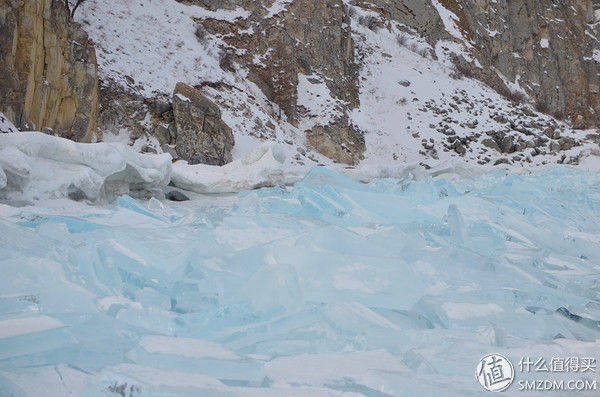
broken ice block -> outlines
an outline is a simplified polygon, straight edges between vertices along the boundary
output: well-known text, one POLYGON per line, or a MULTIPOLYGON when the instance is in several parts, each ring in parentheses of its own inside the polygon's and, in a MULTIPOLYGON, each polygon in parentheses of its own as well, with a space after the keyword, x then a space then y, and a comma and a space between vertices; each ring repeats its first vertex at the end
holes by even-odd
POLYGON ((18 315, 30 313, 38 313, 40 309, 38 296, 33 295, 10 295, 6 296, 0 296, 0 319, 14 317, 18 315))
POLYGON ((167 368, 180 371, 201 373, 221 380, 243 382, 247 384, 260 384, 264 377, 263 365, 256 361, 242 357, 218 344, 199 339, 181 338, 158 336, 146 336, 141 339, 139 345, 128 353, 128 358, 137 364, 162 368, 167 368))
POLYGON ((44 315, 38 316, 22 317, 7 319, 0 321, 0 360, 18 356, 22 356, 58 348, 64 346, 70 342, 70 336, 68 327, 60 321, 54 318, 44 315))

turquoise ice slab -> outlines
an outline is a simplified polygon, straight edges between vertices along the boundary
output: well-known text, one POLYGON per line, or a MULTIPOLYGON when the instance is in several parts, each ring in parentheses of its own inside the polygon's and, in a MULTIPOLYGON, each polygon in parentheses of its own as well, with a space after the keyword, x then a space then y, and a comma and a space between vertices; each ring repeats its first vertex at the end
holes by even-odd
POLYGON ((599 175, 556 166, 527 176, 494 172, 460 180, 433 178, 378 179, 362 184, 324 168, 314 168, 302 181, 288 188, 270 188, 240 193, 232 209, 195 202, 173 204, 120 197, 114 205, 103 207, 74 206, 63 211, 32 206, 0 216, 0 355, 0 392, 23 395, 52 385, 82 396, 128 393, 134 395, 328 395, 345 392, 373 396, 417 394, 425 396, 478 394, 482 389, 472 376, 477 362, 485 353, 500 352, 514 359, 524 355, 577 356, 600 355, 600 181, 599 175))
POLYGON ((45 315, 22 317, 0 320, 0 365, 2 365, 2 361, 11 358, 29 355, 59 348, 68 344, 70 339, 70 333, 67 325, 56 319, 45 315))
POLYGON ((11 296, 0 296, 0 319, 6 318, 10 318, 17 315, 28 313, 38 313, 40 309, 39 304, 39 298, 34 295, 15 295, 11 296))

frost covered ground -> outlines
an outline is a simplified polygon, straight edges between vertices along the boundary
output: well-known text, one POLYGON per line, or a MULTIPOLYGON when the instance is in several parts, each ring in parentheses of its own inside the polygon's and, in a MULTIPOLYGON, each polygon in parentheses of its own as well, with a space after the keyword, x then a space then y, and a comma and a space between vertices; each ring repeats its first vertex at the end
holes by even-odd
MULTIPOLYGON (((595 173, 555 166, 529 175, 508 175, 499 171, 462 179, 437 177, 372 180, 369 184, 358 183, 324 168, 314 168, 303 180, 288 188, 270 188, 173 204, 156 200, 138 201, 123 195, 112 205, 92 206, 65 200, 51 200, 24 207, 0 206, 0 395, 52 396, 281 395, 446 396, 479 395, 483 390, 474 377, 477 361, 487 353, 503 353, 517 365, 520 357, 599 357, 600 177, 595 173)), ((597 373, 587 373, 575 378, 597 379, 597 373)))

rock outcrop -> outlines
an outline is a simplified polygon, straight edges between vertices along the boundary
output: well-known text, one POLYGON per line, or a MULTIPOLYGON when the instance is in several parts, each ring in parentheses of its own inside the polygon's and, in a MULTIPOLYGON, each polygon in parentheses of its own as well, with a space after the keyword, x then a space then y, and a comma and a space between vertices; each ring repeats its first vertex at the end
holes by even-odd
POLYGON ((222 121, 219 107, 207 98, 198 90, 183 83, 178 83, 173 94, 173 113, 176 130, 176 144, 175 148, 179 157, 193 164, 223 165, 232 161, 231 151, 235 143, 231 128, 222 121))
POLYGON ((18 132, 18 131, 10 121, 0 112, 0 133, 11 133, 18 132))
MULTIPOLYGON (((111 80, 101 80, 99 86, 99 97, 98 128, 102 134, 109 133, 115 135, 119 135, 123 129, 127 130, 131 144, 141 138, 154 137, 165 150, 165 145, 174 144, 176 133, 172 105, 169 98, 158 97, 148 98, 139 93, 134 86, 125 87, 111 80)), ((140 150, 151 152, 157 148, 142 146, 140 150)))
POLYGON ((248 77, 260 87, 267 97, 281 107, 290 121, 294 123, 298 120, 297 99, 298 74, 312 75, 314 73, 324 78, 333 96, 347 102, 349 108, 357 107, 358 103, 358 68, 354 60, 354 45, 351 33, 349 16, 342 0, 315 1, 309 0, 300 0, 279 4, 270 0, 251 1, 247 0, 237 0, 235 4, 251 12, 248 18, 237 20, 233 23, 209 18, 203 21, 203 26, 211 32, 222 34, 225 41, 233 49, 245 49, 244 55, 231 56, 245 65, 250 72, 248 77))
POLYGON ((343 120, 324 126, 318 125, 306 131, 306 137, 311 146, 315 148, 318 152, 331 159, 337 162, 352 165, 358 164, 362 158, 362 154, 366 148, 363 134, 354 127, 343 120))
MULTIPOLYGON (((349 164, 355 164, 365 149, 362 133, 353 127, 346 128, 348 111, 358 106, 358 67, 354 58, 354 48, 348 11, 342 0, 317 1, 303 0, 288 2, 274 2, 269 0, 253 1, 242 0, 233 2, 223 3, 221 7, 241 6, 250 12, 250 17, 230 22, 208 18, 200 22, 211 33, 218 34, 231 48, 223 50, 222 59, 224 68, 232 67, 232 61, 240 63, 248 70, 248 78, 258 86, 268 99, 277 104, 290 124, 299 125, 308 117, 298 97, 299 75, 311 76, 323 81, 330 95, 338 104, 335 117, 325 121, 325 126, 315 126, 319 133, 309 135, 309 142, 316 142, 315 148, 327 157, 336 154, 332 159, 349 164), (329 142, 337 142, 346 148, 338 150, 321 150, 331 145, 316 141, 316 136, 322 136, 329 142)), ((213 7, 205 1, 194 1, 204 6, 213 7)))
MULTIPOLYGON (((595 55, 598 50, 598 31, 594 24, 594 17, 591 1, 571 0, 552 1, 528 0, 514 2, 505 0, 495 2, 486 1, 462 1, 459 25, 463 27, 464 33, 474 44, 473 52, 485 70, 498 70, 503 78, 511 82, 517 82, 535 101, 539 109, 552 113, 560 118, 567 117, 575 124, 583 125, 596 123, 600 105, 598 69, 600 57, 595 55)), ((452 1, 441 2, 451 6, 452 1)))
POLYGON ((521 1, 499 0, 401 0, 392 2, 388 0, 358 1, 354 4, 377 12, 385 19, 395 20, 418 32, 434 47, 442 40, 464 43, 467 56, 458 55, 453 59, 460 71, 484 81, 501 93, 511 97, 511 83, 519 85, 533 100, 538 110, 571 120, 575 127, 598 126, 598 115, 600 111, 600 82, 598 72, 600 61, 600 28, 594 13, 597 1, 587 0, 525 0, 521 1))
POLYGON ((96 132, 96 119, 98 103, 98 77, 95 50, 86 33, 71 18, 62 1, 52 0, 3 0, 0 5, 0 88, 0 109, 19 129, 34 129, 48 132, 77 141, 92 141, 96 132))
POLYGON ((192 164, 201 164, 222 165, 232 161, 231 151, 234 145, 234 139, 231 128, 222 121, 220 107, 203 95, 200 90, 183 83, 178 83, 171 98, 157 97, 146 97, 138 92, 135 86, 123 86, 113 81, 100 81, 100 106, 98 118, 99 129, 105 136, 109 134, 118 135, 126 129, 130 144, 137 142, 146 142, 138 147, 143 152, 157 152, 159 144, 163 151, 168 152, 175 159, 185 160, 192 164))

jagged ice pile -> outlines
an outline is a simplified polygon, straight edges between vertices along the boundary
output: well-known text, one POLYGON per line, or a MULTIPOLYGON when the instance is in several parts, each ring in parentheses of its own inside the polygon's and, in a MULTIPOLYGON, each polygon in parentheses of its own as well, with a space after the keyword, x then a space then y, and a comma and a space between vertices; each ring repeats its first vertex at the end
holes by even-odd
POLYGON ((0 395, 79 395, 84 396, 257 395, 457 395, 482 391, 474 376, 477 361, 486 353, 500 352, 515 360, 522 356, 599 356, 600 303, 598 277, 600 254, 600 179, 597 174, 558 167, 523 176, 494 172, 461 180, 434 178, 377 179, 365 185, 318 167, 291 188, 272 188, 240 193, 231 208, 216 197, 210 205, 198 201, 169 205, 154 199, 143 203, 122 195, 113 206, 93 207, 82 204, 0 208, 0 395))

